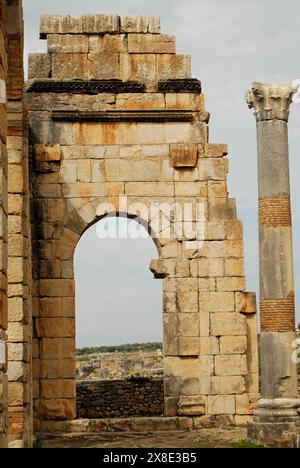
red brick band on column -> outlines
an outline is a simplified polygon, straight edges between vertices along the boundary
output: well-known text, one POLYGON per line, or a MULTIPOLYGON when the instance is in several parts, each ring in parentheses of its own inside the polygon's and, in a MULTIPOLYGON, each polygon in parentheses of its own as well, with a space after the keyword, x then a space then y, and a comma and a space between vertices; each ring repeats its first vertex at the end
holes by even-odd
POLYGON ((286 332, 295 331, 295 315, 294 294, 291 294, 290 297, 282 299, 262 300, 260 302, 260 310, 261 332, 286 332))
POLYGON ((291 211, 290 202, 290 196, 279 196, 277 197, 264 197, 259 200, 259 217, 261 225, 268 227, 284 227, 292 225, 291 211))

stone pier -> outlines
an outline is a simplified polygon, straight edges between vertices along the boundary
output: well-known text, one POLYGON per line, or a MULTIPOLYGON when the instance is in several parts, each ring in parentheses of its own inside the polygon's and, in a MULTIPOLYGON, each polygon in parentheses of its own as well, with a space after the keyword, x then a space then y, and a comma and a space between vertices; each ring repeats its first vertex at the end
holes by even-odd
POLYGON ((293 350, 293 343, 296 339, 295 326, 294 283, 292 241, 292 223, 290 199, 288 138, 288 124, 289 110, 294 90, 291 85, 264 84, 255 82, 245 96, 249 107, 254 109, 257 125, 258 151, 259 207, 260 296, 261 349, 262 385, 260 401, 254 417, 254 424, 250 425, 250 436, 265 441, 276 438, 289 429, 298 418, 297 411, 300 405, 297 392, 297 367, 292 358, 293 350))

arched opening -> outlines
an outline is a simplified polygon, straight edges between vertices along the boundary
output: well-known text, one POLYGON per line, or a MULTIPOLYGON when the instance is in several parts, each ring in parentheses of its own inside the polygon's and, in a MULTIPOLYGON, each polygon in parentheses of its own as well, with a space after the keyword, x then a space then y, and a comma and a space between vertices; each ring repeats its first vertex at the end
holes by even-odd
POLYGON ((163 360, 162 343, 163 339, 162 294, 162 281, 154 281, 149 267, 152 260, 159 257, 155 244, 143 226, 136 221, 123 217, 106 217, 86 230, 77 245, 74 257, 76 304, 76 336, 77 418, 100 418, 162 415, 164 402, 163 381, 163 360))

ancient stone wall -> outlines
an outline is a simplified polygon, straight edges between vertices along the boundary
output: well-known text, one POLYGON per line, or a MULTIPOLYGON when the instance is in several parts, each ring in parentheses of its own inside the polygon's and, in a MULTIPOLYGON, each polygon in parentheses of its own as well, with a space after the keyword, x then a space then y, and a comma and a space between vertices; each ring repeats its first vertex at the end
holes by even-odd
POLYGON ((6 374, 7 366, 7 349, 6 345, 7 331, 7 187, 7 150, 6 146, 7 138, 7 118, 6 89, 8 69, 7 60, 7 5, 5 0, 1 0, 0 3, 0 159, 0 184, 1 188, 0 205, 0 273, 1 277, 0 292, 1 296, 0 301, 0 393, 0 448, 7 447, 7 378, 6 374))
POLYGON ((76 415, 75 356, 75 322, 73 257, 77 242, 85 230, 108 213, 139 217, 148 228, 157 246, 159 259, 152 262, 151 267, 155 277, 164 278, 164 321, 165 415, 231 415, 239 422, 249 420, 258 395, 257 325, 255 297, 245 291, 243 234, 241 222, 237 220, 235 200, 228 197, 226 180, 228 171, 227 146, 210 144, 208 124, 209 115, 206 111, 200 82, 191 78, 191 65, 189 56, 175 55, 175 38, 161 34, 158 18, 87 15, 80 17, 44 16, 41 21, 41 37, 48 40, 48 54, 31 54, 29 62, 30 78, 27 91, 30 121, 30 145, 33 156, 32 167, 33 197, 31 205, 33 227, 34 321, 34 351, 35 407, 37 419, 73 419, 76 415), (189 203, 192 209, 187 225, 196 226, 198 206, 202 211, 202 238, 187 228, 179 234, 177 221, 171 213, 166 217, 170 224, 172 236, 163 229, 158 229, 155 216, 149 219, 145 213, 154 203, 168 205, 189 203))
POLYGON ((8 392, 9 436, 10 446, 19 447, 27 447, 31 445, 32 420, 31 345, 31 252, 29 209, 29 203, 30 193, 28 167, 28 127, 27 111, 24 101, 23 38, 23 20, 22 1, 14 0, 9 2, 8 14, 9 22, 8 47, 9 51, 8 120, 8 137, 7 141, 8 153, 8 322, 8 392))
POLYGON ((95 419, 100 418, 151 416, 162 416, 164 413, 164 384, 163 380, 145 379, 130 379, 126 380, 98 381, 78 381, 76 385, 77 391, 77 418, 95 419))

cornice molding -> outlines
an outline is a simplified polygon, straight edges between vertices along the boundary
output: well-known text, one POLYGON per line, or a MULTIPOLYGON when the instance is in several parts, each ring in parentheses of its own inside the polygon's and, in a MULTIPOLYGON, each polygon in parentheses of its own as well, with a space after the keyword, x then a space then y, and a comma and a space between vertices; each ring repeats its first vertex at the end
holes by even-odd
POLYGON ((133 122, 131 123, 140 122, 194 122, 194 115, 192 111, 166 110, 157 110, 143 111, 139 110, 123 111, 89 111, 67 110, 68 111, 52 110, 51 117, 52 121, 73 122, 110 122, 114 123, 121 122, 133 122))

